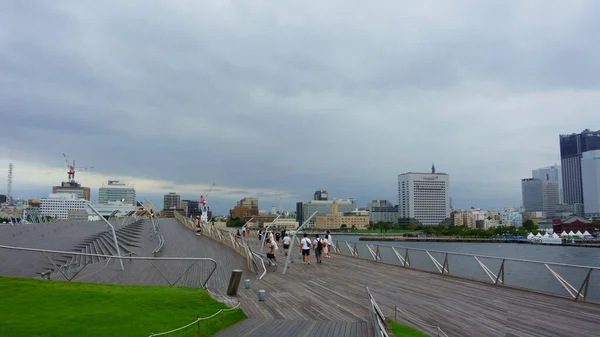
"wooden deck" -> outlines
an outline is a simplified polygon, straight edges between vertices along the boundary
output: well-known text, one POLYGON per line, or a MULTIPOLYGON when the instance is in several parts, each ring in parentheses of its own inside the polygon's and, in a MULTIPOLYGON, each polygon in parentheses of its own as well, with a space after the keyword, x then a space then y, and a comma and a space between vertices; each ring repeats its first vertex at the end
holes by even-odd
MULTIPOLYGON (((229 299, 228 303, 239 300, 249 319, 222 332, 218 336, 373 336, 368 305, 367 286, 385 314, 394 318, 393 306, 398 306, 404 313, 397 312, 398 321, 432 334, 430 326, 440 326, 448 336, 595 336, 600 330, 600 305, 580 302, 541 294, 428 273, 339 255, 323 259, 323 265, 316 265, 313 255, 311 265, 300 264, 297 246, 293 252, 293 261, 286 275, 281 274, 284 257, 279 253, 279 267, 268 267, 268 273, 262 280, 247 270, 244 258, 228 247, 204 236, 198 236, 174 219, 160 219, 160 233, 165 237, 165 245, 159 256, 186 257, 213 257, 218 263, 218 268, 208 285, 212 293, 224 294, 232 269, 244 270, 243 279, 251 279, 250 290, 240 287, 237 298, 229 299), (261 288, 266 291, 266 301, 258 302, 258 292, 261 288)), ((68 250, 80 240, 105 229, 102 225, 50 225, 46 224, 33 227, 5 228, 0 234, 0 243, 26 247, 68 250)), ((75 279, 81 281, 144 284, 168 284, 164 277, 173 282, 187 266, 183 264, 169 263, 142 266, 125 262, 125 272, 120 272, 115 261, 105 267, 105 262, 101 261, 86 267, 75 279)), ((0 250, 0 274, 5 275, 18 271, 29 274, 38 269, 37 263, 49 263, 37 253, 0 250)), ((145 225, 137 253, 147 257, 156 246, 156 238, 150 239, 149 223, 145 225)), ((204 271, 190 270, 187 276, 181 279, 178 285, 196 286, 204 271)), ((101 250, 109 246, 97 245, 101 250)))
MULTIPOLYGON (((323 265, 316 265, 313 255, 311 265, 301 264, 299 260, 299 251, 294 249, 294 263, 290 265, 286 275, 281 274, 284 256, 279 255, 279 267, 268 267, 269 273, 261 280, 253 280, 250 289, 241 289, 238 295, 243 309, 251 319, 271 319, 275 328, 280 320, 295 322, 294 335, 301 336, 308 335, 316 325, 329 326, 326 336, 346 336, 347 326, 369 326, 366 336, 371 334, 366 285, 385 314, 394 317, 394 305, 410 316, 397 312, 397 321, 434 335, 431 326, 440 326, 448 336, 597 336, 600 329, 600 305, 578 302, 552 296, 444 276, 338 255, 323 259, 323 265), (266 301, 258 302, 258 289, 266 290, 266 301)), ((218 336, 260 336, 271 335, 264 330, 245 328, 241 324, 224 331, 218 336)))

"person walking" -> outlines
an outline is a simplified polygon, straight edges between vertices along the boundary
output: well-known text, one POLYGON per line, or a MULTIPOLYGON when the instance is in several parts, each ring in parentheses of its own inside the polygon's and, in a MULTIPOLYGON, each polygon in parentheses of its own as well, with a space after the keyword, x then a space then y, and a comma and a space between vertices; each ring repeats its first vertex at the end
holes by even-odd
POLYGON ((261 241, 262 239, 262 229, 259 229, 258 234, 258 240, 261 241))
POLYGON ((322 260, 321 260, 323 249, 323 240, 320 239, 318 234, 316 234, 315 237, 313 244, 315 256, 317 261, 316 263, 318 264, 322 264, 322 260))
POLYGON ((333 247, 333 242, 331 234, 329 230, 328 229, 326 234, 327 248, 327 258, 329 258, 332 256, 330 255, 333 247))
POLYGON ((283 242, 283 246, 285 255, 287 258, 289 248, 291 241, 291 239, 288 235, 284 233, 283 242))
POLYGON ((310 257, 311 241, 307 233, 304 233, 304 236, 301 242, 300 246, 302 258, 302 263, 305 263, 310 264, 310 257))
POLYGON ((276 264, 275 249, 275 243, 271 239, 267 238, 266 242, 269 249, 266 255, 267 255, 267 259, 269 260, 269 265, 273 266, 274 265, 276 264))

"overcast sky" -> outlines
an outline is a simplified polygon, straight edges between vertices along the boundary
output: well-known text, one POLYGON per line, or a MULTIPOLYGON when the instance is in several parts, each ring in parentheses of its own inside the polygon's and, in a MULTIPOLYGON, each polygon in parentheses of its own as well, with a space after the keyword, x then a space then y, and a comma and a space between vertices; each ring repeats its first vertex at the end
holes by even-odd
POLYGON ((326 189, 333 198, 355 198, 360 206, 372 199, 388 199, 397 204, 397 174, 409 171, 429 171, 434 162, 438 171, 449 173, 454 207, 496 208, 521 205, 520 179, 529 177, 532 169, 559 162, 558 134, 600 128, 600 43, 600 1, 480 1, 229 1, 5 0, 0 2, 0 165, 15 164, 13 195, 25 198, 46 196, 54 184, 67 178, 62 152, 82 166, 95 165, 94 169, 76 176, 83 185, 95 188, 110 177, 134 182, 140 199, 146 197, 162 205, 162 193, 173 191, 197 200, 214 181, 217 188, 207 198, 217 213, 224 213, 242 196, 260 196, 263 209, 279 204, 277 194, 282 194, 284 208, 293 209, 295 201, 309 200, 316 189, 326 189))

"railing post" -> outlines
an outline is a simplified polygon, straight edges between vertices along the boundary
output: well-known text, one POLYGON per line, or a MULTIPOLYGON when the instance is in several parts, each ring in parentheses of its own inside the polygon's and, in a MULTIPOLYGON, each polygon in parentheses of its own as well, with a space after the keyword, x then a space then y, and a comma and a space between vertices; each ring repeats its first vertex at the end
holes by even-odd
POLYGON ((410 264, 409 251, 407 247, 406 249, 404 262, 404 266, 405 268, 408 263, 408 265, 410 268, 410 264))
POLYGON ((504 269, 505 259, 503 259, 501 265, 499 272, 496 278, 495 282, 496 286, 501 276, 501 281, 503 285, 504 283, 504 269))
POLYGON ((578 300, 579 296, 581 296, 583 289, 583 300, 586 301, 589 283, 590 278, 592 271, 592 269, 590 268, 585 278, 578 291, 578 293, 575 299, 576 300, 578 300))
POLYGON ((448 275, 450 274, 450 270, 448 262, 448 253, 446 253, 444 263, 442 269, 442 275, 445 269, 448 275))

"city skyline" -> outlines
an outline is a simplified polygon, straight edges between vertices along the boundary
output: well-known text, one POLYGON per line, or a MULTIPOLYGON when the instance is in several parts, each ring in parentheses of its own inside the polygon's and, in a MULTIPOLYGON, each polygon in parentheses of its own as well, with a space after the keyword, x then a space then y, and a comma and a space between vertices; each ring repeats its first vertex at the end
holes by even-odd
POLYGON ((14 162, 14 197, 39 198, 66 178, 66 173, 45 174, 63 166, 62 153, 95 169, 77 174, 77 180, 96 196, 101 183, 115 177, 134 184, 139 197, 161 204, 164 193, 175 192, 195 201, 216 182, 208 201, 222 215, 240 197, 255 196, 276 207, 281 193, 285 209, 293 210, 295 202, 310 200, 315 189, 327 189, 332 197, 354 197, 361 206, 376 198, 396 201, 396 176, 405 171, 427 171, 432 164, 453 177, 450 185, 453 207, 494 209, 521 205, 520 181, 535 168, 560 163, 559 135, 597 128, 597 107, 600 103, 595 74, 600 67, 600 48, 596 43, 598 1, 531 6, 515 0, 496 4, 480 2, 372 4, 360 12, 346 2, 334 1, 308 6, 301 3, 259 3, 230 5, 223 3, 137 3, 135 11, 123 11, 121 2, 105 1, 102 6, 76 1, 11 3, 0 15, 0 29, 8 34, 0 36, 0 71, 9 89, 0 91, 3 131, 0 135, 0 172, 14 162))

